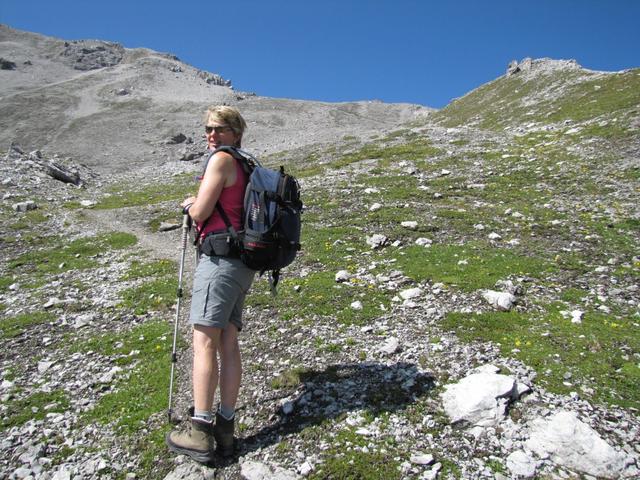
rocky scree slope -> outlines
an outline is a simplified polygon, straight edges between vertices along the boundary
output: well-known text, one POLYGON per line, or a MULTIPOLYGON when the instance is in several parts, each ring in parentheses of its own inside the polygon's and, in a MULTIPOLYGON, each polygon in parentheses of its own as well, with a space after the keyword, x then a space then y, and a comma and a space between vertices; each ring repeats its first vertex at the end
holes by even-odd
MULTIPOLYGON (((106 173, 50 152, 11 147, 3 160, 0 304, 3 313, 1 475, 12 478, 249 478, 269 477, 352 478, 632 478, 638 475, 638 262, 638 159, 631 154, 639 141, 628 116, 619 128, 570 132, 581 119, 568 116, 550 124, 536 117, 523 131, 448 125, 446 108, 437 118, 382 132, 364 143, 356 134, 336 145, 308 144, 266 157, 267 164, 283 163, 300 176, 307 207, 304 216, 305 247, 296 264, 287 270, 277 300, 270 299, 264 280, 257 282, 248 301, 247 326, 242 338, 246 370, 238 416, 241 450, 231 461, 205 467, 165 454, 166 396, 180 232, 175 230, 177 202, 192 189, 196 164, 175 159, 124 173, 106 173), (81 180, 82 186, 53 179, 48 166, 52 163, 81 180)), ((190 403, 188 342, 181 341, 176 409, 183 412, 190 403)), ((546 76, 529 79, 537 89, 545 89, 546 76)), ((189 333, 182 310, 182 339, 189 333)), ((604 89, 617 74, 601 78, 604 89)))
POLYGON ((202 115, 208 106, 223 103, 239 107, 250 121, 244 146, 258 152, 271 152, 322 142, 332 142, 347 135, 365 138, 378 130, 392 127, 429 113, 431 109, 415 105, 394 105, 377 102, 359 102, 336 104, 265 98, 253 94, 234 91, 229 81, 181 62, 177 57, 140 48, 129 49, 114 43, 99 41, 67 41, 16 30, 0 24, 0 56, 14 67, 0 70, 0 147, 5 150, 14 141, 27 151, 38 149, 81 159, 83 163, 102 171, 125 171, 166 160, 189 159, 202 154, 201 143, 192 143, 202 135, 202 115), (183 140, 166 143, 168 139, 183 135, 183 140))

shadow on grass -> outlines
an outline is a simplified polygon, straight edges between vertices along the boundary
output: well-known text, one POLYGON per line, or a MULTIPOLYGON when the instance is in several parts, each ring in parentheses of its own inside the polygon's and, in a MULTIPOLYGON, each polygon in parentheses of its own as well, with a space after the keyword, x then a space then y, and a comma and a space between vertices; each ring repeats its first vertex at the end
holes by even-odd
POLYGON ((376 416, 382 413, 390 413, 404 409, 432 390, 436 383, 432 375, 420 371, 416 365, 408 363, 400 363, 389 365, 371 362, 332 365, 321 371, 310 370, 299 372, 300 384, 298 388, 299 393, 291 403, 293 411, 286 416, 281 407, 272 418, 271 423, 241 440, 237 455, 227 461, 233 463, 238 462, 238 456, 281 442, 284 438, 329 420, 334 420, 354 411, 364 411, 376 416))

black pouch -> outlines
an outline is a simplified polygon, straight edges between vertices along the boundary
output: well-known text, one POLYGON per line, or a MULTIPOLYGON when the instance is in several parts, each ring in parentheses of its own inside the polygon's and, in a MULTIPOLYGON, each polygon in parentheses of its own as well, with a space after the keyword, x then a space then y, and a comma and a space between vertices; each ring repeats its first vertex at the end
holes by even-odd
POLYGON ((209 256, 238 257, 238 251, 234 244, 232 236, 229 233, 226 232, 222 233, 212 233, 207 235, 203 240, 199 247, 200 253, 209 256))

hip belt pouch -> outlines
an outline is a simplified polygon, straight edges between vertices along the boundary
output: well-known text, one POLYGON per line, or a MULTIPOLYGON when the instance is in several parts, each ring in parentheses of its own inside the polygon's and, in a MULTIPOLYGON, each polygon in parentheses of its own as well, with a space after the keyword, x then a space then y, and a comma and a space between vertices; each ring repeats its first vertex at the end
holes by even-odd
POLYGON ((238 256, 237 248, 234 248, 234 244, 233 239, 229 233, 223 232, 225 233, 212 233, 207 235, 203 240, 199 248, 201 254, 209 256, 238 256))

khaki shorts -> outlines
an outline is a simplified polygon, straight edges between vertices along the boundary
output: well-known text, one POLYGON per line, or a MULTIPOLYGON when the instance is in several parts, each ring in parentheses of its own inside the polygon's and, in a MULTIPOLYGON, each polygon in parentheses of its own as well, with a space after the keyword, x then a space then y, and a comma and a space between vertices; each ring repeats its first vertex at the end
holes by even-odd
POLYGON ((231 322, 240 330, 242 329, 242 313, 245 297, 254 279, 255 271, 244 265, 241 260, 234 258, 202 255, 196 269, 194 279, 189 322, 196 325, 224 328, 231 322))

